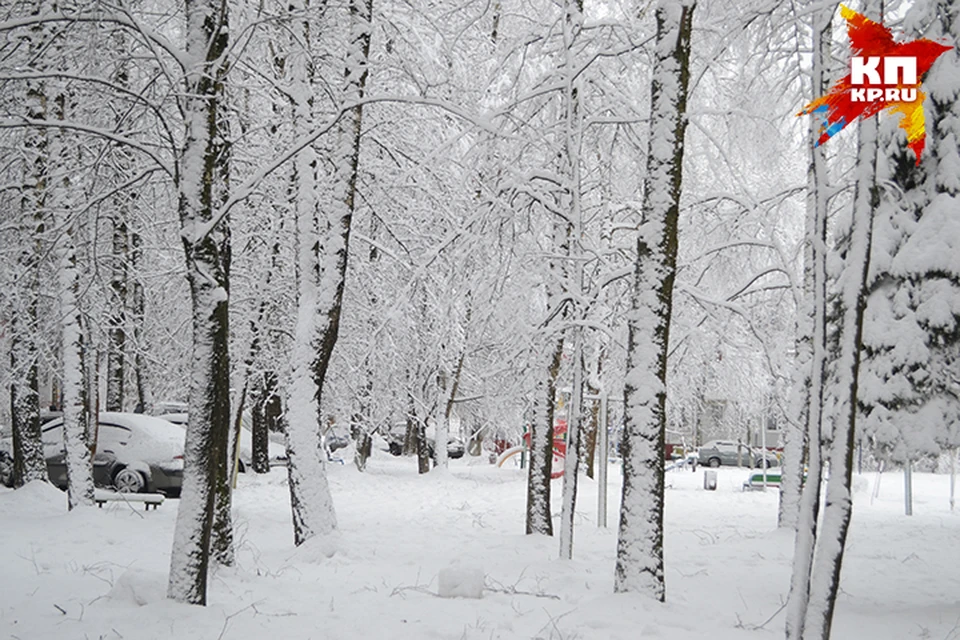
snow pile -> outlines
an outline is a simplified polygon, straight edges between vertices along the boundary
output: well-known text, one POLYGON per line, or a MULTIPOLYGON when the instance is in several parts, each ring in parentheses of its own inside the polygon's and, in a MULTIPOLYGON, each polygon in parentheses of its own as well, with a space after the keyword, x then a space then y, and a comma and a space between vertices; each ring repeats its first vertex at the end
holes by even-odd
POLYGON ((335 530, 326 534, 317 534, 308 539, 301 545, 295 549, 293 554, 289 555, 291 560, 313 564, 320 564, 336 555, 341 547, 342 540, 338 531, 335 530))
POLYGON ((167 577, 161 573, 137 569, 129 569, 119 577, 106 596, 114 601, 128 603, 140 606, 165 600, 167 577))
POLYGON ((65 512, 67 508, 67 495, 48 482, 34 480, 15 491, 0 491, 0 512, 5 514, 24 513, 35 515, 59 514, 65 512))
POLYGON ((481 599, 484 586, 484 572, 480 569, 474 567, 460 566, 458 562, 440 570, 438 577, 438 596, 445 598, 461 597, 481 599))

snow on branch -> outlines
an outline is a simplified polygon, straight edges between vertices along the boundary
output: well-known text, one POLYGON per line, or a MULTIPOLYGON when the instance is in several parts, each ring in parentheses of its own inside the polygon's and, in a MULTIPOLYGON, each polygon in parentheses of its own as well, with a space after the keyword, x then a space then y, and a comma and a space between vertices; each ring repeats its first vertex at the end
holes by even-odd
POLYGON ((23 117, 17 118, 0 118, 0 129, 25 128, 29 127, 63 129, 76 131, 93 135, 112 141, 139 151, 155 162, 157 166, 173 179, 176 179, 176 172, 175 168, 163 160, 152 150, 143 144, 132 139, 109 130, 86 125, 72 121, 58 120, 35 119, 23 117))

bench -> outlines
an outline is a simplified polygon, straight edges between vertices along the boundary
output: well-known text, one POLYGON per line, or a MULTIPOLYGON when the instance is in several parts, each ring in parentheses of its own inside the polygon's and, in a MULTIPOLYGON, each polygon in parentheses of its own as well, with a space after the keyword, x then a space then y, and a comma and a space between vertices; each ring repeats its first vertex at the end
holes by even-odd
POLYGON ((97 489, 95 493, 94 499, 100 509, 107 502, 141 503, 145 505, 145 510, 155 509, 164 502, 164 495, 157 493, 120 493, 112 491, 101 490, 97 489))
MULTIPOLYGON (((763 473, 760 471, 751 473, 747 480, 744 481, 742 491, 753 490, 762 490, 764 487, 763 473)), ((772 471, 768 470, 766 477, 766 486, 779 488, 781 485, 781 475, 780 471, 772 471)))

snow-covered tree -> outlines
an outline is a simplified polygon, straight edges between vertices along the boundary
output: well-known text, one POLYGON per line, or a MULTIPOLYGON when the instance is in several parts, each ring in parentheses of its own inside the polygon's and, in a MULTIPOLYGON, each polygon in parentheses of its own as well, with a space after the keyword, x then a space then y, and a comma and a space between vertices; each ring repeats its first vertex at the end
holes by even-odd
POLYGON ((677 227, 680 203, 689 65, 694 3, 664 0, 657 6, 657 35, 652 78, 649 146, 641 223, 637 241, 635 278, 628 321, 629 330, 625 396, 626 416, 622 449, 623 461, 623 488, 618 539, 615 587, 616 592, 639 592, 661 601, 665 599, 663 548, 664 449, 667 360, 677 249, 677 227))
POLYGON ((903 464, 960 445, 960 400, 956 387, 960 374, 960 264, 955 260, 958 234, 955 213, 960 190, 960 154, 957 147, 960 135, 956 114, 960 114, 960 92, 956 83, 957 45, 960 40, 960 17, 952 3, 920 3, 907 15, 915 33, 932 23, 929 35, 955 47, 940 58, 925 78, 926 151, 918 167, 900 131, 891 130, 883 157, 890 159, 881 165, 881 183, 886 186, 881 195, 864 340, 866 350, 865 375, 859 398, 865 411, 863 433, 878 449, 878 456, 903 464))
MULTIPOLYGON (((222 493, 229 492, 226 457, 230 422, 229 317, 228 313, 230 249, 229 227, 219 210, 226 200, 230 166, 223 98, 230 30, 226 6, 213 0, 192 0, 186 3, 184 99, 185 131, 178 183, 178 210, 192 304, 193 351, 189 405, 190 419, 184 451, 184 477, 171 560, 168 595, 171 599, 194 604, 206 604, 207 583, 216 505, 222 511, 230 508, 222 493)), ((230 532, 223 528, 229 514, 218 514, 220 543, 229 545, 230 532)))

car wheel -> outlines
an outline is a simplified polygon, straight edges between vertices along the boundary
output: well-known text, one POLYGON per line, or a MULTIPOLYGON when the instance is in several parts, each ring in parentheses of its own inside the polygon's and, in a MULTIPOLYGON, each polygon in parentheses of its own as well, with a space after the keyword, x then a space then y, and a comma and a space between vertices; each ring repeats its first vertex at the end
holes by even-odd
POLYGON ((715 457, 708 459, 708 465, 709 467, 714 468, 720 467, 721 463, 720 459, 716 457, 715 457))
POLYGON ((144 477, 138 472, 129 468, 123 468, 114 475, 114 485, 117 491, 121 493, 138 493, 144 490, 146 483, 144 477))

